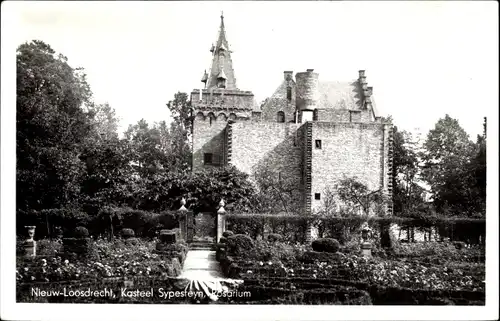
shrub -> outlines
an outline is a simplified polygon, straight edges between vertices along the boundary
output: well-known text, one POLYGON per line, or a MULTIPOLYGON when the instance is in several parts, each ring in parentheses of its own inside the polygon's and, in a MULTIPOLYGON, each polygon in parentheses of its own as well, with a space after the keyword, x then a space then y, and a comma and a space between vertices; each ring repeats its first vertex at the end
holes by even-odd
POLYGON ((121 230, 121 233, 122 237, 126 239, 131 238, 135 236, 135 234, 134 230, 133 230, 129 228, 125 228, 121 230))
POLYGON ((454 242, 453 243, 453 244, 457 250, 461 250, 465 248, 466 246, 465 242, 461 241, 456 241, 454 242))
POLYGON ((73 233, 75 238, 87 238, 89 237, 89 233, 86 227, 79 226, 75 228, 74 233, 73 233))
POLYGON ((239 255, 254 248, 254 242, 249 236, 241 234, 236 234, 227 238, 227 250, 231 253, 237 255, 239 255))
POLYGON ((324 252, 335 253, 339 250, 340 245, 338 241, 336 239, 326 238, 321 238, 323 239, 318 239, 313 241, 312 243, 312 247, 314 251, 320 252, 324 252))
POLYGON ((325 262, 331 263, 336 262, 340 262, 346 256, 342 253, 318 252, 314 251, 307 251, 300 255, 299 255, 297 259, 302 262, 306 263, 325 262))
POLYGON ((48 240, 49 239, 42 239, 44 240, 39 240, 37 243, 37 255, 40 256, 53 256, 62 252, 62 245, 60 242, 48 240))
POLYGON ((267 241, 274 242, 281 241, 283 239, 282 235, 275 233, 271 233, 273 234, 269 234, 267 239, 269 240, 267 241))
POLYGON ((135 246, 140 244, 140 242, 137 238, 133 237, 129 237, 125 239, 125 244, 127 245, 131 245, 135 246))
POLYGON ((231 236, 235 234, 230 230, 227 230, 223 232, 222 236, 226 238, 227 238, 231 236))

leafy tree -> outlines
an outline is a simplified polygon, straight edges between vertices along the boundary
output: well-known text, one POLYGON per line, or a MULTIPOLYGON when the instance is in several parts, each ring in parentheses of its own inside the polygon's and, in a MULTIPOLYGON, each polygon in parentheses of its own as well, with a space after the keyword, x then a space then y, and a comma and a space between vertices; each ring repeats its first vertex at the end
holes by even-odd
POLYGON ((382 208, 386 201, 380 190, 370 191, 366 185, 358 181, 356 177, 342 179, 336 186, 336 192, 340 201, 349 214, 359 214, 367 216, 374 212, 377 214, 381 214, 382 208))
POLYGON ((83 164, 79 158, 82 145, 90 129, 89 117, 82 107, 91 103, 91 92, 82 69, 69 67, 66 56, 59 55, 48 45, 41 41, 36 40, 22 45, 17 48, 17 124, 16 128, 17 148, 17 199, 18 209, 27 210, 61 207, 73 202, 78 196, 83 164))
POLYGON ((187 158, 190 158, 190 146, 184 143, 184 137, 178 126, 174 123, 169 128, 164 121, 155 123, 151 126, 143 119, 134 125, 130 125, 128 129, 125 133, 125 139, 129 144, 132 155, 131 159, 135 164, 136 172, 142 177, 148 177, 160 171, 186 171, 189 167, 187 158))
POLYGON ((434 196, 434 204, 439 212, 454 214, 463 214, 470 215, 474 212, 475 195, 471 188, 474 184, 475 178, 474 172, 471 167, 471 160, 474 154, 474 145, 470 140, 468 135, 465 131, 459 124, 457 120, 447 115, 436 123, 435 128, 430 131, 424 144, 425 150, 422 156, 424 161, 423 172, 423 176, 430 185, 434 196))
POLYGON ((186 93, 179 92, 174 95, 174 99, 168 102, 167 106, 173 118, 173 121, 170 128, 170 134, 172 138, 172 143, 173 155, 175 155, 175 162, 178 169, 188 169, 192 167, 192 155, 191 146, 193 131, 193 118, 191 104, 186 93))
POLYGON ((422 195, 424 191, 419 184, 420 177, 419 176, 420 171, 419 160, 419 152, 418 148, 419 142, 415 140, 411 133, 404 131, 399 131, 397 127, 394 127, 394 138, 393 145, 394 149, 393 168, 394 172, 393 179, 393 196, 394 212, 399 215, 409 215, 412 211, 423 203, 423 199, 422 195))
POLYGON ((299 202, 301 198, 296 186, 296 182, 289 176, 281 172, 277 172, 268 167, 262 166, 255 171, 253 178, 255 182, 257 193, 254 201, 253 210, 257 212, 270 213, 295 213, 299 212, 300 206, 299 202))
POLYGON ((131 206, 142 210, 159 212, 161 211, 175 209, 181 207, 179 202, 183 196, 187 202, 187 207, 196 212, 213 212, 217 210, 217 206, 221 199, 225 200, 227 210, 250 211, 253 197, 255 193, 254 187, 248 179, 248 175, 239 171, 233 167, 227 167, 225 168, 216 168, 193 172, 159 172, 144 180, 142 185, 134 192, 134 202, 131 206))

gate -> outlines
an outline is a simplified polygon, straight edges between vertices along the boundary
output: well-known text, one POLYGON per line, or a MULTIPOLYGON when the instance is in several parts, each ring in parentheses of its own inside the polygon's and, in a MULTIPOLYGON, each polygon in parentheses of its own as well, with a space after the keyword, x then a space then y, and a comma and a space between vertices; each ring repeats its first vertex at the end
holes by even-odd
POLYGON ((193 235, 193 242, 214 242, 217 235, 217 228, 216 219, 217 215, 215 213, 207 212, 203 212, 194 214, 193 235))

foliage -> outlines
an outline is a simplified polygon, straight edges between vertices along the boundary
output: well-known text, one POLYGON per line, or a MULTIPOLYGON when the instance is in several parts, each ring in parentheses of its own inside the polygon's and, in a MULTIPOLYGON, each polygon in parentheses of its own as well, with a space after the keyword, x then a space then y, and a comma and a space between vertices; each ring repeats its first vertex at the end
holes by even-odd
POLYGON ((395 215, 403 216, 421 206, 424 201, 424 191, 420 184, 420 168, 419 161, 420 149, 419 151, 420 141, 413 136, 410 132, 404 131, 399 131, 397 127, 394 127, 393 138, 393 168, 394 172, 393 179, 393 203, 395 215))
POLYGON ((423 176, 430 185, 434 195, 434 204, 439 212, 471 216, 478 211, 478 204, 477 191, 474 187, 477 183, 475 174, 476 174, 475 164, 470 161, 475 157, 475 146, 465 131, 459 124, 457 120, 447 115, 436 123, 435 128, 430 131, 424 145, 426 150, 423 156, 424 163, 423 176))
POLYGON ((135 236, 135 233, 133 229, 129 228, 125 228, 121 230, 121 234, 123 238, 130 238, 135 236))
MULTIPOLYGON (((78 280, 112 277, 123 277, 144 276, 148 277, 169 276, 177 276, 181 271, 181 263, 177 257, 176 252, 172 251, 172 257, 165 255, 160 255, 151 253, 154 246, 154 242, 147 242, 139 240, 135 246, 120 240, 112 242, 102 241, 97 241, 92 245, 96 247, 99 260, 82 261, 77 257, 73 260, 65 259, 61 256, 57 256, 29 258, 18 258, 17 264, 16 275, 18 282, 46 282, 78 280)), ((175 249, 185 251, 185 249, 176 245, 175 249)))
POLYGON ((367 216, 374 212, 379 215, 384 215, 382 208, 383 205, 386 201, 380 190, 370 191, 366 185, 361 182, 355 177, 348 178, 344 178, 335 186, 339 200, 343 203, 345 209, 346 207, 351 214, 361 214, 367 216))
POLYGON ((75 238, 87 238, 89 236, 89 232, 88 231, 85 227, 79 226, 77 227, 76 227, 73 234, 75 238))
POLYGON ((78 197, 83 165, 79 158, 80 147, 85 141, 91 125, 87 113, 83 110, 82 105, 91 103, 91 92, 82 68, 75 69, 69 66, 67 58, 62 55, 57 55, 51 47, 41 41, 37 40, 20 45, 17 50, 17 102, 16 127, 17 205, 19 209, 27 211, 61 207, 75 201, 78 197))
POLYGON ((271 213, 286 213, 286 214, 298 212, 300 208, 300 194, 297 189, 297 182, 289 175, 283 175, 283 172, 277 172, 270 166, 260 166, 255 171, 253 175, 256 187, 256 192, 252 209, 251 211, 271 213))
POLYGON ((230 230, 227 230, 223 232, 222 236, 226 238, 230 236, 234 235, 234 232, 230 230))
POLYGON ((269 240, 267 241, 274 242, 281 241, 283 239, 282 235, 276 233, 273 233, 269 234, 267 238, 269 240))
POLYGON ((317 239, 312 242, 312 247, 314 251, 320 252, 324 252, 335 253, 339 250, 340 246, 339 242, 335 239, 329 238, 319 238, 321 239, 317 239))
POLYGON ((250 250, 254 247, 254 243, 253 241, 249 236, 240 234, 236 234, 227 238, 227 243, 226 241, 228 253, 229 252, 235 254, 240 254, 246 251, 250 250))

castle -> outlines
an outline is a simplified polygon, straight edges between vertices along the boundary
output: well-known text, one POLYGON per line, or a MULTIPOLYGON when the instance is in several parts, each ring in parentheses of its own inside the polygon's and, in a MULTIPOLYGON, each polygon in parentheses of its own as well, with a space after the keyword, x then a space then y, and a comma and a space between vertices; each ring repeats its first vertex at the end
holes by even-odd
MULTIPOLYGON (((231 52, 226 35, 223 15, 217 40, 210 50, 212 57, 211 69, 202 76, 203 89, 196 89, 191 92, 191 100, 193 116, 193 171, 206 167, 232 165, 251 176, 262 171, 287 178, 296 188, 296 198, 305 214, 314 213, 320 206, 325 192, 344 177, 355 177, 371 190, 380 190, 388 199, 392 200, 392 126, 378 115, 373 96, 373 88, 367 85, 365 71, 360 70, 357 79, 345 82, 319 81, 319 74, 312 69, 295 73, 295 79, 292 71, 284 71, 283 80, 272 95, 260 106, 256 103, 252 92, 238 89, 231 58, 231 52)), ((389 215, 393 212, 390 203, 386 208, 389 215)))

